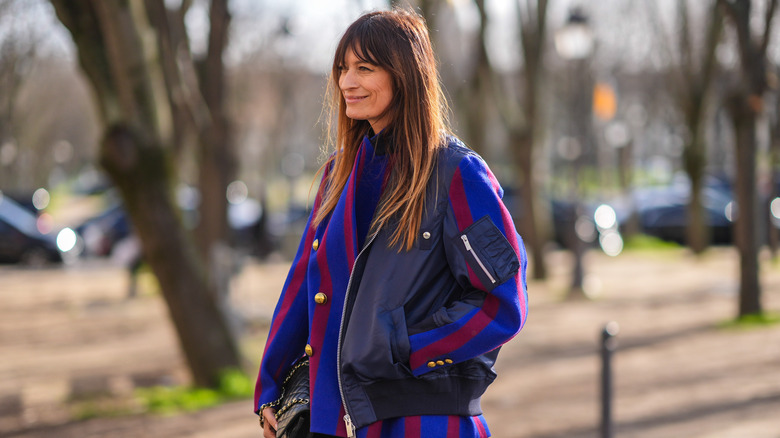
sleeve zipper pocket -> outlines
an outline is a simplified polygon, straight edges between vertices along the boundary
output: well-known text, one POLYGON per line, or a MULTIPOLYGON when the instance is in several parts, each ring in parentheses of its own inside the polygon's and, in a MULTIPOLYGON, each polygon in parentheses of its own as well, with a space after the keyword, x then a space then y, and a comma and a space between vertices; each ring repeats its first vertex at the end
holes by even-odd
POLYGON ((461 239, 464 243, 466 250, 471 253, 481 268, 493 285, 496 281, 472 247, 469 242, 468 238, 465 234, 461 235, 461 239))

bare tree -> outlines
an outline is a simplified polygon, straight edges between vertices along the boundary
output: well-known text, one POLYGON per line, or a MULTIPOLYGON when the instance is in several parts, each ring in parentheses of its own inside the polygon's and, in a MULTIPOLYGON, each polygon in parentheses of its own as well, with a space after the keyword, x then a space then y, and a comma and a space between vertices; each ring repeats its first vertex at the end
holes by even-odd
MULTIPOLYGON (((148 0, 144 2, 129 2, 98 0, 51 0, 59 18, 69 30, 78 49, 79 62, 93 87, 104 132, 100 148, 100 162, 116 185, 142 243, 144 256, 157 277, 195 383, 207 386, 216 385, 219 373, 225 368, 241 366, 239 350, 215 298, 214 286, 190 236, 181 223, 176 205, 171 194, 175 176, 172 107, 176 104, 170 96, 179 96, 166 86, 158 44, 149 44, 158 34, 149 17, 164 7, 163 0, 148 0)), ((206 110, 195 100, 189 100, 193 113, 206 110)))
MULTIPOLYGON (((700 254, 707 248, 709 241, 709 230, 702 201, 702 192, 707 161, 704 129, 706 125, 707 104, 717 67, 716 52, 722 31, 722 15, 716 0, 707 9, 708 13, 704 42, 698 45, 694 43, 694 36, 700 33, 698 28, 693 25, 687 0, 678 0, 676 13, 677 43, 667 42, 669 57, 678 56, 673 65, 671 75, 671 84, 677 105, 683 115, 689 134, 685 140, 683 151, 683 165, 690 181, 690 194, 686 235, 687 244, 694 253, 700 254)), ((658 17, 657 11, 653 10, 652 17, 658 17)), ((654 3, 647 3, 649 8, 653 8, 654 3)), ((660 32, 662 26, 656 25, 660 32)))
MULTIPOLYGON (((11 166, 12 162, 18 162, 17 157, 19 153, 17 137, 19 133, 14 129, 18 124, 16 120, 19 116, 18 99, 26 78, 36 57, 36 44, 34 36, 28 33, 8 32, 0 42, 0 169, 0 187, 7 189, 13 186, 15 182, 24 171, 17 166, 11 166)), ((1 0, 0 5, 0 17, 3 23, 11 20, 19 3, 9 0, 1 0)))
MULTIPOLYGON (((542 225, 548 222, 544 218, 546 210, 540 207, 537 173, 535 169, 537 135, 543 131, 540 107, 542 88, 541 83, 546 26, 547 0, 521 0, 517 6, 518 21, 520 28, 519 45, 525 68, 512 73, 509 78, 504 78, 491 64, 488 50, 487 33, 490 23, 484 0, 475 0, 479 19, 470 60, 457 82, 446 84, 453 96, 454 111, 460 120, 460 134, 469 146, 483 153, 491 116, 497 113, 508 138, 507 149, 511 158, 511 164, 520 187, 519 202, 514 213, 520 231, 530 251, 533 279, 543 279, 547 276, 543 248, 548 239, 548 230, 542 225), (507 88, 506 80, 514 82, 507 88)), ((419 8, 431 27, 437 22, 435 14, 443 8, 445 3, 440 0, 418 0, 419 8)))
POLYGON ((518 220, 521 234, 529 247, 533 270, 532 275, 534 279, 546 279, 547 273, 543 247, 547 240, 548 230, 542 225, 549 222, 544 217, 547 210, 542 207, 539 199, 538 178, 535 168, 539 137, 543 131, 540 105, 543 86, 542 81, 548 0, 522 0, 517 3, 517 14, 520 31, 519 36, 524 68, 512 75, 511 80, 518 84, 519 96, 510 92, 503 85, 501 79, 491 66, 487 55, 485 34, 488 24, 484 0, 475 0, 479 10, 481 19, 474 89, 472 93, 478 95, 477 102, 483 102, 482 106, 470 103, 478 111, 471 119, 474 131, 488 126, 485 119, 487 112, 484 107, 490 101, 496 102, 503 125, 508 135, 508 150, 512 159, 512 166, 519 177, 520 202, 517 206, 518 211, 513 212, 518 220))
POLYGON ((542 92, 542 82, 544 51, 545 46, 548 0, 527 0, 524 7, 519 3, 518 14, 520 26, 521 45, 525 64, 523 75, 518 78, 522 84, 523 95, 522 116, 504 120, 509 127, 510 139, 510 150, 512 151, 515 167, 522 176, 521 194, 524 213, 521 217, 521 230, 530 247, 533 264, 533 279, 545 279, 547 275, 543 246, 547 242, 549 231, 542 225, 548 223, 546 209, 542 208, 539 198, 538 179, 537 172, 534 171, 542 124, 540 104, 542 92))
POLYGON ((203 59, 194 59, 184 21, 193 0, 183 1, 178 9, 168 10, 164 3, 156 1, 145 1, 152 24, 158 31, 158 49, 162 55, 161 61, 168 99, 171 103, 173 118, 174 148, 179 159, 184 152, 194 149, 196 153, 200 198, 199 212, 196 236, 199 250, 211 268, 210 272, 217 283, 217 290, 220 297, 227 296, 227 284, 218 280, 225 277, 224 273, 217 272, 219 247, 226 245, 228 233, 226 187, 235 177, 237 167, 230 123, 226 114, 225 103, 226 77, 223 57, 231 18, 227 6, 227 0, 211 0, 209 10, 209 30, 207 51, 203 59))
POLYGON ((481 153, 485 150, 486 133, 489 127, 490 101, 492 93, 493 74, 488 55, 486 43, 486 34, 489 23, 483 0, 475 0, 479 14, 479 22, 476 35, 476 43, 473 48, 472 58, 466 69, 464 81, 455 89, 455 99, 456 111, 460 113, 462 123, 460 127, 461 133, 468 145, 481 153))
MULTIPOLYGON (((226 188, 235 177, 237 166, 234 149, 231 125, 226 112, 226 75, 223 60, 227 39, 230 17, 226 0, 211 0, 209 13, 210 25, 207 56, 198 63, 200 91, 203 96, 209 123, 203 125, 198 157, 200 173, 199 183, 202 200, 200 208, 200 222, 198 232, 200 248, 214 270, 219 265, 216 259, 221 251, 215 250, 214 245, 226 244, 228 229, 226 188)), ((219 286, 224 295, 228 286, 223 283, 219 286)), ((226 278, 225 273, 220 273, 221 278, 226 278)))
MULTIPOLYGON (((512 159, 511 166, 518 177, 520 201, 513 212, 524 240, 529 247, 533 279, 546 279, 547 273, 543 248, 548 239, 548 231, 544 226, 546 209, 542 208, 539 198, 538 177, 535 166, 538 135, 543 131, 540 106, 542 90, 542 74, 548 0, 519 0, 517 7, 518 22, 520 27, 519 45, 524 63, 524 68, 512 74, 509 80, 516 83, 517 87, 506 87, 503 79, 491 64, 488 52, 487 34, 489 19, 484 0, 475 0, 479 16, 472 59, 458 83, 449 84, 454 98, 454 110, 462 121, 460 128, 461 135, 467 143, 477 151, 483 151, 492 109, 499 114, 508 138, 508 150, 512 159), (510 92, 515 88, 520 89, 519 93, 510 92)), ((417 5, 431 27, 435 25, 437 12, 444 6, 442 0, 417 0, 417 5)), ((392 6, 404 5, 406 1, 391 1, 392 6)))
POLYGON ((719 0, 718 5, 723 8, 736 35, 740 60, 740 78, 730 91, 727 101, 727 107, 734 124, 736 140, 736 178, 735 191, 738 208, 738 215, 735 226, 740 259, 740 294, 738 316, 743 316, 762 313, 760 281, 758 277, 759 267, 758 258, 760 225, 759 221, 756 179, 757 121, 765 111, 764 96, 768 90, 767 75, 767 52, 777 0, 769 0, 766 5, 762 33, 758 35, 753 34, 752 9, 755 3, 750 0, 719 0))

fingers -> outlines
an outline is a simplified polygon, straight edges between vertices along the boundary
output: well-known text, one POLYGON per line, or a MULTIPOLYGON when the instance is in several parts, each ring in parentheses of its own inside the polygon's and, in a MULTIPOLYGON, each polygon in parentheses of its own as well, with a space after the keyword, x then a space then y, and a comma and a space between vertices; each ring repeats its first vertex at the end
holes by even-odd
POLYGON ((264 426, 263 433, 263 438, 275 438, 276 436, 275 430, 272 429, 269 424, 266 423, 264 426))
POLYGON ((263 428, 263 437, 266 438, 274 438, 276 437, 276 433, 274 428, 272 428, 268 422, 265 422, 263 428))
POLYGON ((265 408, 262 412, 263 415, 265 419, 265 423, 270 425, 275 431, 277 427, 277 421, 275 417, 275 409, 268 407, 270 408, 265 408))
POLYGON ((264 438, 275 438, 276 436, 277 421, 275 417, 275 410, 271 407, 263 409, 262 413, 264 420, 264 425, 263 434, 264 438))

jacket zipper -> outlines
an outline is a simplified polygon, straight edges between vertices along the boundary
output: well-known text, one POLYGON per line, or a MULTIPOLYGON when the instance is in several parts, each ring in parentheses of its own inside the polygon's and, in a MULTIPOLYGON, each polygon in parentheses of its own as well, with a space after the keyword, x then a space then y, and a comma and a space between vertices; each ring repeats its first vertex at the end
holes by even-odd
POLYGON ((371 244, 378 233, 374 233, 363 247, 356 258, 349 278, 343 305, 342 316, 339 331, 339 335, 337 349, 337 370, 338 384, 343 406, 345 410, 345 414, 343 418, 346 426, 347 436, 349 438, 355 437, 356 430, 350 415, 343 387, 341 372, 341 355, 343 332, 348 301, 355 268, 358 261, 365 251, 371 244))
POLYGON ((497 282, 490 273, 485 266, 482 261, 473 249, 469 242, 468 238, 465 234, 461 235, 461 239, 464 243, 466 250, 471 253, 481 268, 493 285, 497 282))

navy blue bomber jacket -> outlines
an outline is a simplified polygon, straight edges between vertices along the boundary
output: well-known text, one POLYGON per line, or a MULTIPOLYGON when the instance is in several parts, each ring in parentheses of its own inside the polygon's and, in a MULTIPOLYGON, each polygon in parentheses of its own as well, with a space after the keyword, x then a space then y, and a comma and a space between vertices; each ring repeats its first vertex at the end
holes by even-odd
POLYGON ((360 428, 383 419, 417 415, 449 415, 472 416, 481 414, 480 397, 496 376, 493 368, 500 346, 517 334, 525 322, 528 308, 525 277, 526 263, 525 249, 502 199, 503 191, 482 158, 451 136, 437 157, 437 168, 428 185, 425 211, 414 247, 408 251, 388 246, 393 227, 387 226, 367 238, 362 248, 358 247, 355 227, 355 193, 363 152, 369 139, 365 138, 350 177, 332 214, 316 228, 310 224, 320 205, 327 174, 323 177, 302 241, 275 310, 258 377, 255 395, 256 413, 279 398, 282 378, 304 352, 310 356, 311 431, 345 437, 349 426, 360 428))

